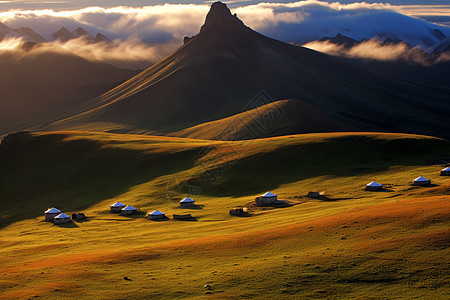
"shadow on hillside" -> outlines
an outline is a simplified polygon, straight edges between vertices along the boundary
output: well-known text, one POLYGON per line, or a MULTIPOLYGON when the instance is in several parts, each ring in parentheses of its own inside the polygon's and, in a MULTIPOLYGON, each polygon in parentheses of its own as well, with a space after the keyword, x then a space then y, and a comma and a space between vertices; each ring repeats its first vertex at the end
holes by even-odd
POLYGON ((156 222, 163 222, 168 221, 171 219, 166 216, 162 217, 164 218, 156 219, 148 219, 149 221, 156 222))
POLYGON ((204 205, 200 204, 193 204, 195 205, 191 205, 186 207, 177 207, 178 209, 187 210, 191 209, 195 210, 199 210, 203 209, 204 205))
POLYGON ((83 219, 72 219, 73 222, 79 223, 83 223, 90 222, 92 218, 93 217, 87 217, 83 219))
POLYGON ((2 168, 0 175, 0 188, 2 195, 0 202, 3 217, 0 218, 0 228, 8 225, 13 222, 40 216, 45 209, 53 206, 66 211, 81 211, 101 201, 115 197, 126 192, 132 187, 152 180, 158 177, 175 173, 184 170, 192 168, 196 157, 202 148, 152 153, 148 151, 122 149, 115 146, 121 141, 67 140, 71 134, 53 134, 43 135, 23 134, 0 145, 0 164, 2 168), (18 209, 16 203, 20 203, 28 208, 26 212, 18 209))
MULTIPOLYGON (((393 166, 418 166, 427 165, 429 160, 435 157, 439 157, 450 151, 450 143, 446 141, 437 139, 419 139, 411 138, 385 139, 367 136, 345 136, 321 140, 317 142, 283 146, 271 152, 261 153, 232 162, 227 165, 218 167, 192 179, 186 183, 186 186, 201 186, 204 194, 220 197, 240 197, 253 195, 267 191, 276 189, 282 185, 320 176, 335 177, 355 177, 388 170, 393 166), (221 174, 218 178, 211 178, 210 173, 221 174)), ((409 183, 411 178, 405 178, 405 184, 409 183)), ((256 142, 248 141, 249 147, 256 142)), ((235 151, 244 151, 240 148, 235 151)))
POLYGON ((244 213, 230 215, 230 216, 235 217, 251 217, 254 215, 248 212, 242 212, 244 213))
POLYGON ((66 223, 54 224, 56 226, 63 228, 79 228, 79 226, 71 220, 72 221, 70 221, 66 223))
POLYGON ((144 212, 140 213, 130 214, 123 215, 121 214, 117 214, 121 217, 122 217, 130 219, 137 219, 144 218, 146 217, 146 213, 144 212))
POLYGON ((321 196, 323 197, 317 198, 317 200, 333 202, 334 201, 338 201, 350 200, 354 199, 349 197, 339 198, 334 198, 325 196, 321 196))
POLYGON ((180 219, 173 218, 173 220, 178 221, 182 221, 193 222, 197 222, 198 220, 198 218, 196 217, 191 216, 190 218, 186 218, 180 219))

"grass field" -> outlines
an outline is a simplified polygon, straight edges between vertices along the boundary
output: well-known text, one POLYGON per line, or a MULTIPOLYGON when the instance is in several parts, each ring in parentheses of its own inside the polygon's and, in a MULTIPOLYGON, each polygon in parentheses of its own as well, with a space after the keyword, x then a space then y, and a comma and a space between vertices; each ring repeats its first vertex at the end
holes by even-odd
POLYGON ((391 298, 448 299, 449 267, 450 177, 438 176, 444 162, 450 160, 450 143, 440 139, 422 136, 373 133, 351 133, 309 134, 248 141, 229 142, 85 132, 53 132, 28 135, 0 145, 0 201, 1 207, 0 252, 3 259, 0 263, 0 299, 35 298, 136 299, 150 297, 168 299, 179 297, 197 299, 263 298, 270 299, 382 299, 391 298), (108 213, 109 205, 117 200, 148 212, 157 209, 171 217, 169 221, 148 221, 141 215, 127 217, 108 213), (89 217, 86 221, 57 225, 43 221, 43 210, 55 206, 67 213, 82 211, 89 217), (254 197, 270 189, 290 205, 280 208, 257 208, 251 205, 254 197), (195 199, 200 207, 191 210, 177 208, 178 201, 188 195, 195 199), (364 185, 373 180, 389 185, 384 192, 364 192, 364 185), (245 205, 251 209, 248 217, 229 217, 228 209, 245 205), (420 174, 432 180, 432 187, 413 187, 408 183, 420 174), (324 191, 327 198, 322 200, 301 197, 310 191, 324 191), (195 216, 193 221, 173 221, 172 215, 186 212, 195 216))

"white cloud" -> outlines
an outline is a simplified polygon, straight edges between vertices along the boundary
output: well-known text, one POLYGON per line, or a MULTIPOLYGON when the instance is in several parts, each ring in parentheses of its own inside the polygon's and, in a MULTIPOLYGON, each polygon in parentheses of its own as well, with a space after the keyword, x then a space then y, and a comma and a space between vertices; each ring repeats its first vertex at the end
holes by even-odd
POLYGON ((400 60, 418 63, 426 65, 450 60, 450 56, 447 54, 442 54, 438 57, 434 57, 432 61, 420 48, 413 48, 409 47, 403 43, 391 44, 384 44, 374 39, 365 41, 353 47, 347 48, 341 45, 334 44, 327 41, 315 41, 302 45, 305 47, 318 51, 332 55, 370 60, 389 61, 395 61, 400 60))
MULTIPOLYGON (((127 7, 123 6, 110 8, 92 7, 76 10, 55 11, 48 10, 11 11, 0 13, 0 21, 13 28, 30 27, 49 40, 53 33, 63 26, 73 31, 80 25, 92 34, 99 32, 113 39, 117 39, 117 56, 120 49, 128 60, 136 57, 136 62, 157 61, 181 45, 184 36, 192 36, 198 32, 209 9, 209 5, 166 5, 139 7, 127 7)), ((399 13, 408 9, 412 11, 413 7, 402 7, 379 3, 372 4, 360 3, 342 4, 338 2, 329 3, 321 1, 308 0, 290 3, 263 3, 238 7, 234 10, 245 24, 266 35, 287 42, 294 42, 299 44, 326 36, 330 37, 340 33, 358 40, 379 35, 407 41, 413 46, 430 47, 440 41, 430 33, 430 29, 437 28, 450 36, 450 29, 399 13)), ((93 51, 94 46, 86 44, 81 50, 81 46, 73 41, 64 47, 79 52, 102 53, 93 51)), ((91 54, 96 59, 108 56, 105 49, 105 55, 91 54)))

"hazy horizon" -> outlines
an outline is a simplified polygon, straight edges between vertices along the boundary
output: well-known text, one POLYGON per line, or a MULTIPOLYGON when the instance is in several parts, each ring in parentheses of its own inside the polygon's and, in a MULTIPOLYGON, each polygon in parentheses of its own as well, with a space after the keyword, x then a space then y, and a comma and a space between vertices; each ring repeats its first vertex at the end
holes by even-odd
MULTIPOLYGON (((93 6, 107 7, 124 6, 135 7, 150 6, 166 4, 209 4, 215 2, 215 0, 198 1, 188 0, 131 0, 126 2, 119 0, 96 0, 92 1, 82 0, 54 0, 50 1, 24 0, 14 1, 4 0, 0 2, 0 11, 7 11, 13 9, 29 10, 38 9, 53 9, 57 10, 72 9, 76 9, 93 6)), ((393 5, 450 5, 450 1, 446 0, 394 0, 382 1, 370 0, 362 1, 342 0, 338 1, 330 0, 320 0, 323 2, 333 3, 334 2, 339 2, 343 4, 364 2, 367 3, 385 3, 393 5)), ((263 3, 288 3, 297 2, 299 1, 279 0, 270 1, 254 0, 232 0, 230 1, 222 1, 232 8, 244 5, 263 3)))

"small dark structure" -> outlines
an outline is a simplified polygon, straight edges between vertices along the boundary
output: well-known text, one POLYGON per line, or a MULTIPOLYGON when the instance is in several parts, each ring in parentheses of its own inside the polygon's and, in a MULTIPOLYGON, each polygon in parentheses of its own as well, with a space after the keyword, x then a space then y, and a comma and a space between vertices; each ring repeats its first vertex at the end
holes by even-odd
POLYGON ((72 220, 82 220, 86 219, 86 217, 84 213, 73 213, 72 216, 72 220))
POLYGON ((266 192, 266 193, 260 196, 255 198, 255 204, 258 206, 270 205, 276 203, 277 203, 277 195, 274 194, 270 192, 266 192))
POLYGON ((248 210, 245 206, 244 208, 234 208, 229 211, 229 214, 232 215, 238 216, 246 214, 248 210))
POLYGON ((431 184, 431 181, 430 180, 423 177, 424 176, 419 176, 419 177, 415 179, 412 181, 412 185, 419 186, 426 186, 431 184))
POLYGON ((383 190, 383 185, 379 183, 378 183, 375 181, 372 182, 367 184, 366 185, 365 189, 368 191, 378 191, 383 190))
POLYGON ((150 220, 154 220, 161 219, 165 218, 165 214, 157 210, 154 211, 148 214, 148 219, 150 220))
POLYGON ((64 213, 62 213, 54 217, 54 222, 55 224, 59 224, 66 223, 70 221, 70 216, 64 213))
POLYGON ((441 176, 450 176, 450 167, 445 167, 447 168, 442 169, 440 173, 441 176))
POLYGON ((191 214, 187 214, 181 215, 173 214, 173 219, 180 220, 187 220, 192 219, 192 215, 191 214))
POLYGON ((58 209, 54 207, 53 207, 51 208, 50 208, 44 212, 45 217, 45 221, 50 222, 54 222, 54 218, 60 214, 61 214, 61 211, 58 209))
POLYGON ((115 203, 111 205, 110 206, 110 210, 111 212, 115 212, 120 213, 122 209, 126 207, 126 205, 122 203, 118 202, 115 203))
POLYGON ((320 192, 313 192, 311 191, 307 193, 306 197, 316 199, 321 197, 321 196, 320 192))
POLYGON ((188 197, 185 198, 179 202, 180 204, 180 208, 190 208, 195 206, 195 200, 188 197))
POLYGON ((129 205, 127 206, 123 208, 122 207, 121 214, 124 215, 129 215, 137 213, 137 209, 129 205))

